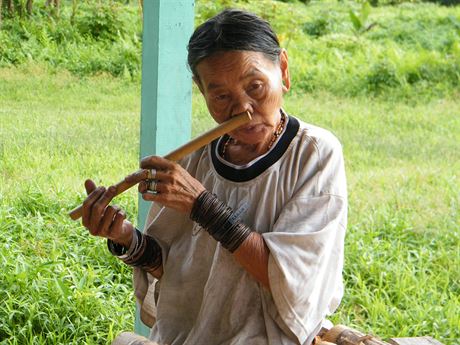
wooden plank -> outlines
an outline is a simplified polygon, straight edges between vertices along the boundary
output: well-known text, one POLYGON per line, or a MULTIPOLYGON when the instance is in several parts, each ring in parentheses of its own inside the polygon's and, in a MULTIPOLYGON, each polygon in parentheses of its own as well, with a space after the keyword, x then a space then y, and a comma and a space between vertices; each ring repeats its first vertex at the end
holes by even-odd
MULTIPOLYGON (((187 54, 186 47, 193 30, 194 10, 194 0, 156 0, 154 1, 144 1, 142 72, 141 126, 140 131, 140 157, 154 154, 162 156, 188 141, 191 133, 191 74, 187 67, 187 54)), ((139 197, 138 227, 142 230, 148 212, 149 204, 139 197)), ((137 307, 135 329, 136 333, 147 336, 150 330, 139 320, 139 312, 137 307)))
POLYGON ((395 338, 390 338, 388 342, 393 345, 443 345, 442 343, 431 337, 427 336, 422 336, 424 337, 417 337, 395 338))

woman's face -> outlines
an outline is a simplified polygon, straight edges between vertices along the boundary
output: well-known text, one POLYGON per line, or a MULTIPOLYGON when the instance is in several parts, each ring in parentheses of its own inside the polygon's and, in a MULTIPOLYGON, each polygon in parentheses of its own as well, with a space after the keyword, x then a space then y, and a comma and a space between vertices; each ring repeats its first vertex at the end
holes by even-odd
POLYGON ((249 51, 237 51, 219 52, 201 61, 196 68, 198 76, 194 79, 206 101, 210 113, 216 122, 221 123, 237 114, 248 111, 252 114, 253 120, 249 123, 230 133, 231 137, 245 144, 262 144, 270 141, 280 119, 280 109, 282 105, 283 93, 288 90, 290 85, 288 67, 287 53, 284 49, 280 55, 280 62, 274 63, 262 53, 249 51))

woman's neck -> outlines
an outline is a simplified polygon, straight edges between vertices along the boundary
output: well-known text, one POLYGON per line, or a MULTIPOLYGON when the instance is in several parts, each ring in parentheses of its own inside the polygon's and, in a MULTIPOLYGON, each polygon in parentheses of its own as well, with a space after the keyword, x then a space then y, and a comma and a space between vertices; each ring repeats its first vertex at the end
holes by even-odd
POLYGON ((269 141, 261 143, 255 144, 247 144, 239 142, 231 138, 227 145, 223 159, 224 158, 229 162, 238 165, 242 165, 246 164, 250 162, 256 158, 264 154, 269 150, 268 147, 269 141))
POLYGON ((264 140, 259 143, 251 144, 240 142, 230 137, 224 142, 222 150, 222 157, 231 163, 238 165, 243 165, 268 152, 275 143, 284 130, 287 122, 287 116, 283 114, 274 132, 264 140))

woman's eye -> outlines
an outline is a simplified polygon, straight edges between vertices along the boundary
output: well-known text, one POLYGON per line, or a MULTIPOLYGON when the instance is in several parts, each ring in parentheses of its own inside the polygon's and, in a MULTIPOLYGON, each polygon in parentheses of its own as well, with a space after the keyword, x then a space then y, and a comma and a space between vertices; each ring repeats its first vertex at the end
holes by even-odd
POLYGON ((228 97, 228 95, 224 94, 220 94, 222 95, 218 95, 213 98, 217 101, 222 101, 227 99, 228 97))
POLYGON ((249 92, 254 94, 258 94, 258 93, 262 92, 263 88, 263 84, 259 83, 255 83, 257 84, 252 84, 249 88, 249 92))
POLYGON ((260 83, 256 83, 250 85, 248 90, 247 93, 255 97, 260 97, 263 95, 264 85, 260 83))

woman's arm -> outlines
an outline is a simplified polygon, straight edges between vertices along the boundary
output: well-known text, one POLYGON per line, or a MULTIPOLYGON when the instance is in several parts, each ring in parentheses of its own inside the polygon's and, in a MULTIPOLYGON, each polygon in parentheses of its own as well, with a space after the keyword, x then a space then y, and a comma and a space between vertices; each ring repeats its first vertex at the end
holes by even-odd
POLYGON ((162 265, 155 269, 146 269, 147 272, 157 279, 160 279, 162 277, 163 273, 163 265, 162 265))
MULTIPOLYGON (((135 175, 131 175, 126 178, 129 181, 139 182, 139 190, 142 194, 145 200, 156 202, 184 213, 191 214, 193 208, 201 194, 206 191, 204 186, 179 165, 162 158, 152 156, 144 158, 141 162, 141 168, 146 169, 156 169, 156 177, 157 181, 156 185, 157 193, 153 194, 149 192, 147 183, 145 182, 146 176, 135 175)), ((236 261, 246 270, 259 282, 269 289, 268 266, 269 250, 264 241, 263 237, 259 234, 250 230, 246 227, 231 230, 225 233, 223 240, 218 239, 225 231, 220 231, 222 222, 214 222, 221 214, 221 212, 212 216, 212 212, 204 215, 206 219, 200 219, 199 224, 211 222, 215 229, 209 229, 204 226, 209 233, 226 247, 226 240, 230 232, 235 231, 242 231, 247 233, 241 237, 245 239, 240 243, 232 238, 229 240, 233 246, 237 242, 237 247, 233 252, 236 261)), ((154 271, 149 271, 154 277, 160 278, 163 272, 161 267, 154 271)))
POLYGON ((256 232, 252 232, 242 244, 238 248, 234 253, 234 256, 237 262, 259 282, 265 287, 269 289, 268 267, 268 263, 270 252, 262 236, 256 232))

